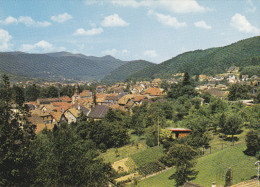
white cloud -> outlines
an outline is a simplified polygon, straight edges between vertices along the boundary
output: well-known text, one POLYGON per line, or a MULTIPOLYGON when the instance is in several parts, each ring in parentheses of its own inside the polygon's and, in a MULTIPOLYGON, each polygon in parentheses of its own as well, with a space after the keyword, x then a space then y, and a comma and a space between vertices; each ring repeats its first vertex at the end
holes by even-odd
POLYGON ((126 49, 120 50, 118 50, 114 48, 112 49, 108 49, 101 52, 103 55, 110 55, 115 57, 116 56, 120 58, 124 58, 129 56, 128 55, 130 54, 130 51, 126 49))
POLYGON ((21 23, 25 24, 26 26, 30 26, 43 27, 47 27, 51 25, 51 23, 46 21, 44 21, 42 22, 33 20, 31 17, 27 16, 21 16, 18 18, 18 22, 21 23))
POLYGON ((248 13, 252 13, 256 11, 256 8, 252 1, 253 0, 249 0, 247 1, 247 5, 246 12, 248 13))
POLYGON ((256 27, 251 25, 250 23, 246 18, 246 17, 238 13, 237 13, 231 18, 230 25, 235 28, 239 31, 243 33, 251 33, 258 34, 260 33, 260 29, 256 27))
POLYGON ((24 51, 28 52, 29 51, 42 51, 42 50, 46 52, 46 51, 50 51, 54 50, 54 48, 52 44, 44 40, 42 40, 34 44, 24 44, 21 46, 21 50, 24 51))
POLYGON ((155 50, 148 50, 144 51, 143 55, 147 57, 152 58, 158 57, 158 55, 155 50))
POLYGON ((18 22, 19 21, 15 18, 11 16, 8 17, 3 21, 0 20, 0 23, 7 25, 10 24, 17 24, 18 22))
POLYGON ((205 29, 211 29, 212 27, 208 25, 207 24, 205 21, 197 21, 199 22, 195 22, 194 25, 197 27, 205 29))
POLYGON ((112 0, 111 2, 112 4, 121 6, 126 7, 131 7, 136 8, 142 6, 143 4, 142 2, 138 2, 135 0, 112 0))
POLYGON ((151 10, 148 13, 148 15, 154 15, 159 22, 165 25, 176 28, 179 28, 187 26, 188 25, 184 22, 179 22, 176 17, 173 17, 169 15, 166 15, 155 12, 151 10))
POLYGON ((16 24, 21 23, 27 26, 46 27, 51 25, 51 23, 47 21, 43 21, 43 22, 33 20, 31 17, 27 16, 20 16, 19 18, 15 18, 11 16, 10 16, 8 17, 3 21, 0 20, 0 23, 3 24, 7 25, 10 24, 16 24))
POLYGON ((130 52, 126 49, 125 49, 121 51, 123 52, 121 53, 126 54, 130 52))
POLYGON ((85 0, 84 3, 85 1, 85 5, 90 6, 88 5, 93 5, 98 4, 99 5, 103 5, 103 1, 97 0, 85 0))
POLYGON ((72 17, 70 14, 69 14, 65 12, 64 14, 60 14, 56 16, 51 16, 51 20, 55 22, 62 23, 67 21, 73 18, 72 17))
POLYGON ((10 41, 12 38, 12 37, 8 32, 8 31, 1 29, 0 30, 0 50, 3 51, 9 50, 11 45, 10 42, 10 41))
POLYGON ((209 9, 199 5, 195 0, 157 0, 159 1, 151 0, 143 0, 139 1, 133 0, 114 0, 109 2, 113 3, 112 4, 125 7, 131 7, 135 8, 139 7, 158 8, 158 7, 161 8, 168 10, 175 13, 183 13, 200 12, 204 12, 208 10, 210 10, 209 9))
POLYGON ((103 29, 101 28, 95 28, 88 30, 82 29, 84 28, 80 28, 76 30, 73 34, 75 36, 89 36, 101 34, 103 31, 103 29))
POLYGON ((120 18, 118 14, 114 14, 106 17, 105 17, 101 24, 104 27, 122 27, 127 26, 130 24, 128 23, 121 18, 120 18))
POLYGON ((107 55, 115 56, 118 52, 118 50, 113 48, 114 49, 108 49, 104 51, 102 51, 102 54, 107 55))

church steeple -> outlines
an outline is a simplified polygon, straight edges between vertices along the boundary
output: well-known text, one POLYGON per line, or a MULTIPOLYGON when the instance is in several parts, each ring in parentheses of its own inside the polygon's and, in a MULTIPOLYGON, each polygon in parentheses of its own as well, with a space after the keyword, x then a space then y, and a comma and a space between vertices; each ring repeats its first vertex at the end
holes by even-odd
POLYGON ((72 97, 72 104, 75 104, 80 98, 78 86, 77 84, 75 87, 74 95, 72 97))

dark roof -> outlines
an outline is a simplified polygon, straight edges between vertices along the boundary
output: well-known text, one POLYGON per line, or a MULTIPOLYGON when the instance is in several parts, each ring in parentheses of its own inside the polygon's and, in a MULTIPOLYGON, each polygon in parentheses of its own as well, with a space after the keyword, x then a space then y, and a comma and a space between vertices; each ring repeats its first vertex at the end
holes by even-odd
POLYGON ((91 109, 91 111, 87 117, 89 118, 100 119, 104 118, 106 114, 108 111, 109 107, 105 105, 96 105, 95 107, 91 109))
POLYGON ((189 182, 186 182, 183 187, 203 187, 203 186, 189 182))
POLYGON ((88 114, 90 110, 87 108, 83 106, 81 108, 81 113, 82 111, 84 115, 87 115, 88 114))

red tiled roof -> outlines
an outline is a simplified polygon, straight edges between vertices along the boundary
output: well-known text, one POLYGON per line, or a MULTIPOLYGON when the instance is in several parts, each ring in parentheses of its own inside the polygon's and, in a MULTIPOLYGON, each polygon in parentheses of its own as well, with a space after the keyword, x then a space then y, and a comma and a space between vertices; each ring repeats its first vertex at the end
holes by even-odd
POLYGON ((151 87, 147 89, 143 94, 148 94, 154 96, 159 96, 163 95, 163 91, 162 90, 158 88, 153 88, 151 87))

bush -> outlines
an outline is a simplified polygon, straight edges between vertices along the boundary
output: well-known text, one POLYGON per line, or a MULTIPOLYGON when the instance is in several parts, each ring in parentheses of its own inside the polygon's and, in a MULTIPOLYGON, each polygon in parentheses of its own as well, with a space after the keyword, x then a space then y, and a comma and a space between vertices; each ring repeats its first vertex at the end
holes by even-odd
POLYGON ((255 156, 258 151, 259 151, 260 147, 260 141, 258 136, 257 131, 249 131, 246 135, 246 140, 247 150, 246 148, 245 153, 248 155, 255 156))

